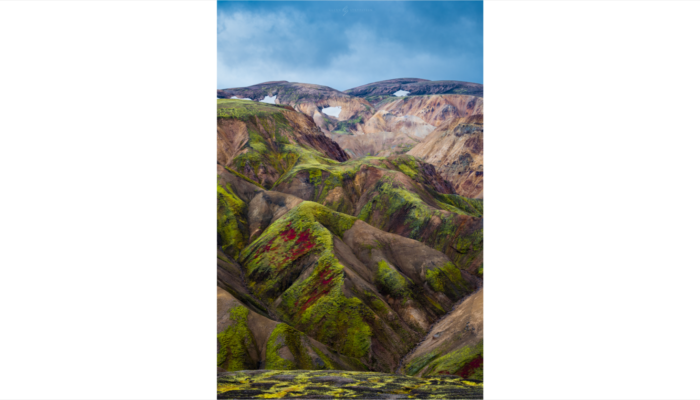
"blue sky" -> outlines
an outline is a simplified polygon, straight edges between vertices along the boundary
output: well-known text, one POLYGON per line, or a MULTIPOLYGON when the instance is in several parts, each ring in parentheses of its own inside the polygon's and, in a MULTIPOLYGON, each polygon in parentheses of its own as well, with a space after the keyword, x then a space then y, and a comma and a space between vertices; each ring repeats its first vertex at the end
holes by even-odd
POLYGON ((483 83, 483 3, 475 1, 420 2, 407 1, 373 2, 263 1, 259 2, 222 1, 218 3, 217 46, 217 88, 243 87, 266 81, 279 80, 320 84, 343 90, 364 84, 387 79, 409 77, 433 80, 456 80, 483 83))

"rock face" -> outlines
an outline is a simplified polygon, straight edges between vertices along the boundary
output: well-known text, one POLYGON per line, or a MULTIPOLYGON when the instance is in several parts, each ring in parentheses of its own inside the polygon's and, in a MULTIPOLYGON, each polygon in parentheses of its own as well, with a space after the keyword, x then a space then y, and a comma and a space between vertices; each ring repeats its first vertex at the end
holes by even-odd
MULTIPOLYGON (((217 108, 217 280, 218 290, 217 345, 219 371, 258 370, 343 370, 392 372, 401 366, 401 360, 424 338, 433 325, 463 299, 482 288, 483 201, 458 195, 454 184, 430 162, 410 155, 352 158, 331 138, 351 136, 323 132, 310 116, 289 105, 269 104, 245 100, 221 99, 217 108)), ((422 109, 460 105, 454 121, 463 120, 474 126, 481 100, 469 95, 411 97, 404 106, 387 104, 378 130, 351 137, 368 138, 366 146, 390 153, 383 143, 428 140, 443 127, 428 131, 425 127, 432 126, 416 114, 422 109), (390 126, 393 132, 379 130, 390 126)), ((273 82, 255 86, 279 88, 273 93, 256 87, 238 95, 251 98, 274 95, 283 100, 290 94, 279 91, 287 83, 273 82)), ((275 382, 289 382, 295 375, 276 374, 275 382)), ((440 120, 433 109, 423 116, 434 122, 440 120)), ((338 377, 332 385, 348 385, 338 377)), ((231 394, 229 389, 225 396, 247 395, 241 392, 231 394)), ((456 126, 448 132, 464 133, 456 126)), ((422 367, 414 373, 428 374, 422 367)), ((471 371, 468 379, 479 380, 471 371)))
POLYGON ((470 117, 454 119, 446 122, 425 138, 423 142, 417 145, 407 153, 434 165, 443 177, 454 184, 457 193, 463 196, 471 198, 483 198, 483 114, 475 114, 470 117))

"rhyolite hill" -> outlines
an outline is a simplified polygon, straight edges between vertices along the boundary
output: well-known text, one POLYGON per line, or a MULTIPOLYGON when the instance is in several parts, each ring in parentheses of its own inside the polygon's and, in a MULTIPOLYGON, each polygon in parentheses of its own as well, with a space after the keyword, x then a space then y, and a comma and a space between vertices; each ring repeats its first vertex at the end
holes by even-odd
MULTIPOLYGON (((464 82, 406 79, 379 82, 341 92, 324 86, 280 81, 217 91, 217 306, 219 387, 234 378, 252 381, 231 371, 284 370, 355 371, 359 373, 401 373, 427 380, 434 376, 451 376, 474 383, 483 380, 482 256, 483 224, 482 182, 483 86, 464 82), (338 119, 322 113, 323 107, 343 107, 338 119), (415 92, 401 98, 387 93, 410 89, 415 92), (276 104, 258 102, 268 96, 275 97, 276 104)), ((270 375, 275 384, 250 397, 270 397, 275 390, 291 390, 287 398, 313 394, 307 390, 285 389, 270 375)), ((400 397, 411 392, 388 385, 382 393, 400 397)), ((234 397, 246 394, 243 389, 220 391, 219 397, 234 397)), ((415 391, 431 381, 411 381, 415 391)), ((354 375, 356 381, 368 380, 370 375, 354 375)), ((470 396, 481 386, 467 385, 470 396)))

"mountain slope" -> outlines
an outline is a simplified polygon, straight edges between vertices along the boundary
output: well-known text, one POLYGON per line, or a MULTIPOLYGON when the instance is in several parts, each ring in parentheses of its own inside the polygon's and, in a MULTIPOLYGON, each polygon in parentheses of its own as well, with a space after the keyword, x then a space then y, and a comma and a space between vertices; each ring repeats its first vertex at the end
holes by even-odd
POLYGON ((374 104, 393 95, 396 92, 400 90, 407 91, 411 95, 446 94, 462 94, 483 97, 483 84, 458 81, 432 81, 414 78, 398 78, 371 83, 346 90, 344 92, 350 95, 364 98, 374 104))
POLYGON ((458 375, 466 379, 483 380, 483 289, 459 304, 439 322, 435 324, 422 342, 404 361, 403 371, 409 375, 422 376, 445 374, 458 375))
POLYGON ((474 96, 454 94, 440 94, 436 95, 412 95, 400 97, 390 96, 375 104, 378 111, 361 125, 362 135, 331 135, 351 157, 356 158, 366 155, 379 156, 386 156, 405 153, 419 144, 440 125, 457 118, 468 117, 483 114, 483 98, 474 96))
POLYGON ((309 117, 285 107, 263 103, 255 103, 243 100, 217 100, 217 163, 263 187, 271 187, 280 176, 290 169, 298 162, 315 163, 334 163, 347 160, 348 156, 337 144, 323 134, 309 117))
POLYGON ((289 202, 293 207, 278 214, 274 207, 261 206, 263 196, 271 199, 270 204, 280 205, 280 194, 260 189, 233 174, 221 169, 219 186, 232 191, 238 198, 249 199, 247 221, 264 220, 273 215, 264 231, 240 252, 238 258, 250 295, 261 302, 283 321, 347 356, 358 358, 373 369, 389 371, 396 366, 403 353, 424 334, 427 327, 457 300, 470 292, 470 285, 445 255, 410 239, 380 231, 351 216, 335 212, 315 202, 289 202), (404 345, 391 344, 397 341, 404 345))
POLYGON ((408 155, 351 159, 336 143, 322 132, 310 117, 287 106, 232 99, 218 100, 217 207, 218 367, 227 371, 250 369, 326 369, 395 371, 403 358, 453 306, 481 287, 483 214, 482 201, 458 196, 452 183, 441 176, 433 165, 408 155))
POLYGON ((326 133, 338 130, 342 132, 357 132, 357 125, 371 116, 374 112, 374 107, 364 99, 349 95, 326 86, 303 83, 292 83, 285 81, 276 81, 263 83, 247 87, 217 90, 217 97, 221 99, 239 98, 248 98, 254 101, 261 101, 267 97, 274 98, 276 104, 290 105, 295 110, 311 117, 320 128, 326 133), (322 112, 326 107, 341 107, 338 117, 334 117, 322 112))
POLYGON ((318 202, 330 208, 356 217, 377 228, 417 240, 448 255, 458 268, 465 272, 465 278, 478 287, 480 282, 472 277, 481 275, 483 222, 481 201, 468 199, 453 194, 454 188, 438 174, 433 166, 408 155, 385 158, 369 157, 334 165, 322 165, 300 164, 283 176, 275 186, 276 191, 288 193, 303 199, 318 202))
POLYGON ((453 183, 458 194, 471 198, 483 198, 483 114, 475 114, 470 117, 453 119, 445 123, 425 138, 423 142, 417 145, 406 154, 418 157, 435 166, 441 176, 453 183))

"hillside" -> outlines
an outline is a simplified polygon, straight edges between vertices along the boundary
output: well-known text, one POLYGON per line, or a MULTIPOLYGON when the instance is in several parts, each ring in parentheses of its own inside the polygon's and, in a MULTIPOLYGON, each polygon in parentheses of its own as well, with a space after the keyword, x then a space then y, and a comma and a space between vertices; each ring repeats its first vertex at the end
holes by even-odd
POLYGON ((248 98, 254 101, 261 101, 267 98, 274 98, 275 104, 288 105, 294 109, 310 117, 325 134, 335 131, 342 133, 362 133, 358 125, 375 113, 374 106, 364 99, 346 94, 326 86, 304 83, 292 83, 285 81, 276 81, 263 83, 247 87, 217 90, 217 99, 230 99, 234 97, 240 99, 248 98), (340 107, 340 114, 336 117, 322 112, 325 107, 340 107))
POLYGON ((342 370, 392 372, 401 366, 401 361, 428 333, 433 325, 459 302, 482 287, 483 202, 456 195, 454 185, 439 174, 434 166, 409 155, 351 158, 306 115, 287 106, 232 99, 218 100, 217 201, 218 371, 267 369, 282 370, 342 370))
POLYGON ((410 150, 407 154, 415 156, 435 166, 441 176, 453 183, 457 194, 471 198, 483 198, 483 114, 476 114, 469 117, 451 119, 444 123, 430 134, 419 144, 410 150))

